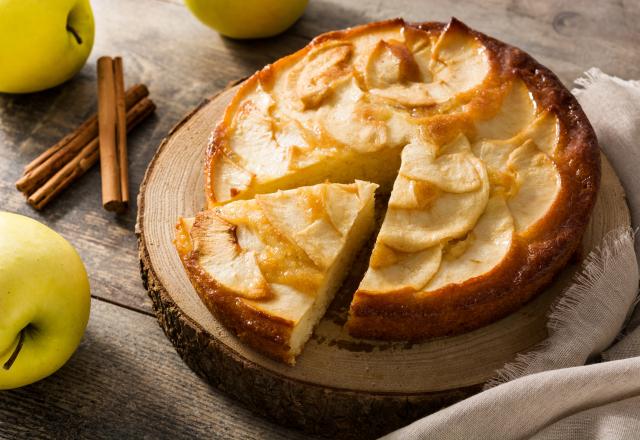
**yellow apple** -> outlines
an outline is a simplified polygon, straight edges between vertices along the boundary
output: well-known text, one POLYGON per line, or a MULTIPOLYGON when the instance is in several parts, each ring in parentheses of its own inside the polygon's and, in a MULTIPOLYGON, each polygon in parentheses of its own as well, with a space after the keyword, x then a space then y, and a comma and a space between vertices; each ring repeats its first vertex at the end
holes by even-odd
POLYGON ((55 372, 68 360, 79 345, 88 321, 90 306, 90 292, 88 278, 82 261, 70 243, 50 228, 28 217, 0 211, 0 390, 20 387, 37 381, 55 372))
POLYGON ((225 36, 238 39, 260 38, 269 37, 281 33, 292 25, 303 13, 309 0, 184 0, 188 7, 197 18, 205 24, 213 28, 225 36))
POLYGON ((73 77, 84 65, 92 49, 94 38, 94 20, 89 0, 0 0, 0 92, 13 93, 26 93, 39 91, 58 85, 73 77))

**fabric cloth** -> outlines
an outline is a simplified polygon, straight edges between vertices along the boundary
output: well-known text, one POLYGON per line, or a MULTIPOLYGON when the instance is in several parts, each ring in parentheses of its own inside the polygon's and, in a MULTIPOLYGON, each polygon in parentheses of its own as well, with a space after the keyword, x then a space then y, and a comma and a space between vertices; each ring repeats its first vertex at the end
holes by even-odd
MULTIPOLYGON (((504 367, 485 387, 485 391, 415 422, 383 438, 387 440, 406 439, 580 439, 640 439, 640 307, 629 317, 638 299, 640 239, 631 229, 625 228, 609 233, 596 251, 588 255, 573 283, 553 306, 549 315, 549 338, 530 352, 519 355, 514 362, 504 367)), ((634 228, 640 225, 640 82, 623 80, 604 74, 597 69, 592 69, 575 82, 580 88, 573 90, 595 129, 602 149, 618 174, 626 191, 634 228)))

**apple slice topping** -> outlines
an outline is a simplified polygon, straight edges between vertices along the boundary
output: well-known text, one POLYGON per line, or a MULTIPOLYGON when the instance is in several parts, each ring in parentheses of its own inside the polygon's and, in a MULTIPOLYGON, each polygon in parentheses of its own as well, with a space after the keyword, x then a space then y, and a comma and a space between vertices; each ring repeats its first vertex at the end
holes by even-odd
POLYGON ((219 156, 219 160, 213 161, 212 172, 209 176, 218 190, 216 196, 220 199, 217 201, 225 201, 234 197, 248 188, 254 179, 254 175, 243 168, 230 159, 226 154, 218 150, 215 154, 219 156))
POLYGON ((289 81, 298 98, 302 104, 303 110, 317 108, 328 97, 332 94, 336 85, 351 74, 351 67, 350 62, 354 47, 349 43, 330 41, 312 50, 306 57, 304 62, 296 65, 289 75, 289 81))
POLYGON ((432 291, 454 283, 460 283, 488 272, 498 265, 504 259, 512 245, 514 230, 514 223, 513 218, 502 196, 498 195, 489 199, 485 211, 478 221, 474 228, 463 240, 449 243, 446 248, 442 259, 441 268, 425 287, 425 291, 432 291))
POLYGON ((537 110, 537 106, 535 100, 522 80, 517 79, 512 82, 509 90, 504 97, 501 106, 496 114, 489 119, 476 122, 477 138, 492 139, 509 139, 527 127, 535 118, 537 110))
POLYGON ((544 153, 537 149, 533 141, 527 141, 520 147, 514 150, 510 155, 508 161, 508 168, 512 169, 516 177, 517 193, 506 201, 515 221, 517 232, 526 230, 546 214, 556 198, 561 186, 561 177, 553 161, 544 153))
POLYGON ((366 83, 369 88, 384 88, 397 83, 403 83, 421 81, 421 73, 419 67, 415 61, 413 55, 405 45, 401 42, 380 40, 371 53, 366 68, 365 75, 366 83))
POLYGON ((380 40, 371 53, 365 71, 365 81, 367 86, 372 94, 398 103, 407 106, 427 106, 438 102, 431 93, 429 83, 432 79, 429 70, 422 70, 405 44, 397 41, 390 41, 380 40))
POLYGON ((234 133, 230 140, 229 145, 231 152, 243 161, 237 164, 260 179, 278 177, 284 175, 287 171, 287 159, 288 153, 287 149, 276 142, 274 135, 273 119, 270 113, 274 103, 270 95, 261 88, 257 86, 252 96, 241 101, 238 106, 238 112, 233 120, 232 129, 234 133))
POLYGON ((489 198, 490 186, 485 165, 472 154, 466 138, 462 136, 442 147, 440 156, 436 157, 437 147, 433 145, 408 144, 403 151, 399 177, 395 181, 384 222, 379 233, 378 240, 396 250, 406 252, 418 252, 447 240, 460 238, 472 228, 484 210, 489 198))
POLYGON ((243 296, 254 299, 261 298, 267 298, 270 294, 267 282, 264 278, 256 260, 255 252, 243 250, 237 243, 236 226, 226 221, 215 212, 210 210, 199 213, 196 217, 191 233, 193 249, 199 265, 218 282, 229 289, 238 292, 242 292, 243 296))
POLYGON ((345 236, 357 215, 360 207, 353 203, 353 193, 347 189, 340 189, 334 188, 328 197, 326 186, 318 185, 297 192, 281 191, 270 194, 256 196, 256 201, 269 221, 273 225, 304 251, 319 268, 325 269, 329 267, 335 259, 343 245, 345 236))
POLYGON ((435 275, 440 266, 442 254, 442 246, 438 245, 428 248, 423 251, 412 253, 397 252, 383 244, 377 244, 371 258, 370 265, 359 287, 359 291, 371 294, 386 293, 390 291, 418 291, 425 286, 430 279, 435 275))
POLYGON ((479 86, 489 74, 490 64, 487 52, 483 44, 470 34, 469 30, 458 22, 452 20, 434 45, 431 55, 430 69, 433 74, 433 83, 441 86, 450 92, 448 98, 466 92, 479 86))
POLYGON ((444 191, 454 193, 462 193, 477 190, 482 184, 480 176, 476 170, 481 166, 471 152, 468 142, 464 136, 461 136, 453 142, 464 142, 466 147, 450 153, 446 151, 446 146, 442 149, 446 154, 437 155, 439 149, 434 145, 423 143, 411 143, 402 150, 402 164, 400 170, 400 174, 410 179, 429 182, 444 191))

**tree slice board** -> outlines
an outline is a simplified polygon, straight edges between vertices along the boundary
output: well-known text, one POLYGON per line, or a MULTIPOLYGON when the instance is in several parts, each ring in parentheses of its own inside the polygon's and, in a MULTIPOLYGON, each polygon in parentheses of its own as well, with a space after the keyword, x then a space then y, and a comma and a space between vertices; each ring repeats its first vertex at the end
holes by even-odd
MULTIPOLYGON (((148 168, 139 193, 137 230, 142 276, 161 326, 184 360, 195 372, 254 411, 280 423, 327 436, 366 438, 385 433, 474 393, 504 364, 546 337, 546 318, 551 302, 570 282, 577 265, 568 266, 547 290, 513 314, 495 323, 459 336, 435 339, 419 344, 381 343, 350 338, 343 329, 351 288, 343 287, 294 367, 284 365, 260 355, 244 345, 209 313, 190 284, 172 243, 175 223, 179 216, 192 216, 205 206, 203 166, 204 154, 209 136, 235 91, 236 86, 208 99, 181 121, 165 138, 148 168)), ((584 239, 584 255, 596 247, 607 232, 631 224, 622 185, 603 155, 602 182, 597 204, 584 239)), ((358 270, 354 269, 355 275, 344 286, 356 283, 358 270)))

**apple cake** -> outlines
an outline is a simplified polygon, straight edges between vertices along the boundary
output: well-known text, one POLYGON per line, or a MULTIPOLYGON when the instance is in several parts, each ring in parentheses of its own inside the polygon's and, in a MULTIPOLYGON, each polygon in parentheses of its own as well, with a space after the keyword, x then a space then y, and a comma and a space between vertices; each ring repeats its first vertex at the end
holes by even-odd
POLYGON ((357 181, 352 184, 327 183, 256 196, 250 200, 239 200, 197 214, 195 218, 180 218, 177 227, 176 246, 187 272, 204 303, 222 322, 253 348, 292 365, 340 286, 356 253, 369 237, 374 225, 374 195, 377 184, 357 181))
MULTIPOLYGON (((206 195, 209 208, 224 210, 238 200, 256 198, 245 206, 258 206, 263 195, 326 181, 345 184, 360 180, 379 184, 378 198, 388 201, 367 270, 353 297, 346 328, 355 337, 413 341, 471 330, 501 318, 532 298, 562 269, 577 250, 595 202, 600 176, 600 156, 594 132, 578 103, 553 73, 522 51, 470 29, 461 22, 409 24, 397 19, 355 27, 318 36, 306 47, 263 68, 241 84, 212 135, 205 164, 206 195)), ((316 237, 305 237, 323 247, 320 231, 316 237)), ((339 265, 337 271, 349 271, 349 265, 339 265)), ((305 249, 300 258, 314 258, 305 249)), ((235 322, 237 329, 251 325, 235 322)), ((303 313, 294 308, 286 313, 303 313)), ((237 268, 244 275, 249 269, 237 268)))

